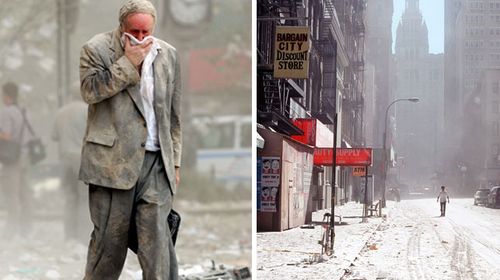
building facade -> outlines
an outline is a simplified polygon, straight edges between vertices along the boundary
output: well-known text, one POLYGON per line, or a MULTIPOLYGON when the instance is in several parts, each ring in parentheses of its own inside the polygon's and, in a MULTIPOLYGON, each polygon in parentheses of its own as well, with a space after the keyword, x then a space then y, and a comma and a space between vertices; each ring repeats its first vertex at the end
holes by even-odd
POLYGON ((490 187, 500 185, 500 96, 500 69, 484 69, 480 79, 480 85, 465 103, 465 107, 467 111, 467 119, 463 125, 463 130, 465 134, 481 135, 481 137, 468 137, 464 138, 463 154, 468 160, 464 166, 460 184, 464 191, 472 191, 476 188, 481 187, 490 187), (470 184, 473 188, 467 186, 470 184))
POLYGON ((480 105, 481 119, 482 120, 480 128, 484 133, 484 149, 479 155, 482 159, 482 165, 483 169, 478 178, 481 186, 496 186, 500 185, 500 100, 500 69, 489 69, 482 72, 481 85, 479 91, 478 98, 474 98, 475 103, 480 105))
MULTIPOLYGON (((366 117, 366 139, 368 146, 381 148, 384 128, 385 109, 392 98, 391 89, 391 77, 390 72, 392 52, 392 34, 391 30, 393 10, 393 0, 383 0, 381 1, 368 1, 366 13, 366 46, 365 55, 367 67, 366 71, 371 72, 373 76, 373 80, 368 80, 366 91, 367 98, 373 106, 370 115, 366 117)), ((364 108, 368 109, 368 105, 364 108)))
POLYGON ((395 135, 388 134, 388 142, 393 143, 395 147, 395 152, 394 156, 397 160, 397 168, 392 170, 392 176, 388 179, 394 183, 402 182, 416 186, 428 186, 433 185, 439 171, 439 164, 441 157, 441 138, 444 119, 443 110, 443 54, 430 54, 428 44, 428 32, 426 24, 422 17, 418 0, 407 0, 405 9, 397 29, 395 48, 395 63, 394 68, 396 75, 393 91, 396 99, 419 98, 419 103, 401 102, 396 103, 388 125, 395 120, 395 135))
MULTIPOLYGON (((487 126, 482 127, 477 124, 471 123, 470 110, 484 110, 488 107, 484 104, 491 96, 483 95, 491 85, 491 78, 495 69, 500 69, 500 1, 488 0, 477 0, 473 1, 459 0, 445 0, 445 49, 446 53, 445 84, 445 106, 446 118, 445 129, 450 132, 456 131, 457 144, 453 145, 454 149, 450 151, 445 164, 448 168, 446 175, 447 180, 453 184, 462 186, 463 192, 470 193, 479 185, 493 178, 490 170, 487 177, 481 168, 491 166, 483 163, 490 160, 485 158, 478 159, 479 152, 461 153, 463 149, 467 150, 471 142, 477 148, 477 135, 470 132, 482 128, 481 134, 493 137, 490 130, 493 115, 487 112, 477 112, 476 120, 487 126)), ((494 139, 488 139, 486 153, 481 157, 489 157, 494 139)))
POLYGON ((382 139, 383 141, 385 110, 390 102, 393 98, 391 83, 392 78, 390 69, 392 66, 392 34, 391 30, 393 10, 393 0, 380 0, 378 1, 368 1, 366 12, 366 39, 365 58, 366 62, 365 73, 365 101, 364 126, 366 146, 375 148, 374 153, 374 163, 371 172, 373 174, 376 193, 380 194, 383 183, 383 162, 376 159, 383 159, 378 155, 383 146, 382 139))
MULTIPOLYGON (((350 198, 354 180, 346 168, 336 168, 333 185, 332 167, 313 165, 310 169, 301 167, 311 164, 311 143, 299 142, 296 138, 306 133, 298 123, 312 120, 317 123, 315 137, 322 137, 318 134, 329 135, 332 143, 328 147, 334 147, 333 139, 337 140, 335 147, 364 144, 362 125, 363 117, 364 17, 365 1, 361 0, 350 1, 344 0, 258 0, 257 6, 257 118, 262 144, 257 151, 258 161, 261 165, 257 169, 264 172, 264 162, 279 162, 279 180, 273 182, 268 175, 258 175, 259 184, 258 190, 269 190, 268 186, 275 183, 275 206, 271 207, 265 203, 258 205, 258 230, 282 230, 293 227, 310 220, 312 211, 331 207, 332 188, 335 195, 335 203, 342 203, 350 198), (289 78, 275 78, 274 68, 275 52, 274 40, 277 26, 308 26, 310 42, 308 79, 289 78), (299 157, 302 165, 298 167, 299 157)), ((265 199, 262 194, 258 194, 259 198, 265 199)))

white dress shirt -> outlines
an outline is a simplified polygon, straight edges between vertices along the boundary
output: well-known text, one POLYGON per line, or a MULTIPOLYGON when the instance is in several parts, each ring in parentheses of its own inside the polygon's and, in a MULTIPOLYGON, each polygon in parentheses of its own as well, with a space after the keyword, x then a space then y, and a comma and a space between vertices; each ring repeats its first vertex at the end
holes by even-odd
POLYGON ((156 151, 160 150, 158 135, 157 123, 153 103, 154 105, 154 79, 153 62, 157 55, 161 47, 156 41, 153 37, 153 44, 151 50, 145 58, 142 65, 142 70, 140 86, 140 91, 142 98, 146 121, 148 134, 145 147, 149 151, 156 151))

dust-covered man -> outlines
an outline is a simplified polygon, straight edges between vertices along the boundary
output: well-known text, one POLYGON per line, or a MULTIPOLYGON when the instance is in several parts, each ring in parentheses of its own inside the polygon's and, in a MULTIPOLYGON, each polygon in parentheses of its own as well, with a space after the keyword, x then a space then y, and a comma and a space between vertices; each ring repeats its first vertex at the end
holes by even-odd
POLYGON ((448 193, 445 189, 445 186, 441 186, 441 190, 439 194, 438 193, 437 201, 441 203, 440 204, 441 217, 443 217, 445 216, 446 208, 446 202, 450 202, 448 193))
POLYGON ((89 184, 89 194, 91 218, 94 226, 89 247, 85 279, 118 279, 124 264, 129 243, 138 243, 137 253, 143 272, 143 279, 177 279, 177 261, 166 218, 171 210, 173 196, 178 183, 181 153, 181 127, 180 112, 181 82, 178 56, 174 48, 162 40, 152 37, 156 18, 156 11, 152 4, 145 0, 129 0, 121 7, 119 15, 119 28, 113 31, 97 35, 83 46, 80 59, 81 96, 89 106, 86 131, 82 151, 80 179, 89 184), (128 240, 132 236, 137 236, 137 240, 128 240))

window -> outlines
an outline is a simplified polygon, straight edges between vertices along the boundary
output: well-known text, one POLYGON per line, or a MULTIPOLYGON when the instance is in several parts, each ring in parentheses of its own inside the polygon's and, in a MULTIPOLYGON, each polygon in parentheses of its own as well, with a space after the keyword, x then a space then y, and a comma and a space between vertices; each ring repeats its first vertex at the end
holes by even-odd
POLYGON ((499 113, 499 105, 498 101, 493 101, 492 104, 492 113, 497 114, 499 113))
POLYGON ((244 148, 251 147, 252 141, 252 127, 251 123, 243 123, 241 127, 241 147, 246 147, 244 148))
POLYGON ((492 85, 492 93, 497 94, 499 94, 500 90, 500 87, 499 82, 493 82, 492 85))
POLYGON ((493 144, 492 147, 492 155, 496 156, 499 155, 499 146, 497 144, 493 144))
POLYGON ((204 128, 197 130, 201 133, 199 140, 200 140, 199 147, 207 149, 220 148, 231 148, 235 145, 233 144, 234 136, 234 123, 209 123, 204 126, 199 128, 204 128))
POLYGON ((492 129, 492 135, 494 136, 498 136, 500 135, 499 130, 499 123, 497 122, 493 122, 492 129))

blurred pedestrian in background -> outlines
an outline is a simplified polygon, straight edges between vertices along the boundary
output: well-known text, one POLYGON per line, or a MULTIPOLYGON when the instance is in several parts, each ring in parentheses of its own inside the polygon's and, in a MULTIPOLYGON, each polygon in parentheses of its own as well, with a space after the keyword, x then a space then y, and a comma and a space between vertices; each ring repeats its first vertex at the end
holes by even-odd
POLYGON ((9 240, 17 237, 28 238, 32 232, 32 211, 33 197, 30 189, 28 180, 29 176, 29 162, 26 144, 29 141, 30 135, 27 130, 25 114, 18 104, 18 87, 16 83, 8 82, 2 86, 4 108, 0 111, 0 139, 11 141, 18 144, 19 152, 17 159, 12 162, 2 162, 1 188, 3 199, 7 213, 6 224, 2 237, 9 240))
POLYGON ((55 121, 52 133, 52 139, 57 142, 60 162, 63 169, 63 176, 61 181, 61 185, 65 201, 64 214, 64 227, 65 237, 67 241, 78 241, 79 243, 88 244, 92 227, 89 216, 88 205, 88 191, 83 182, 78 181, 78 172, 80 164, 82 141, 85 131, 87 111, 87 105, 82 101, 79 92, 71 94, 74 100, 60 108, 56 114, 55 121))

